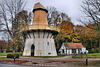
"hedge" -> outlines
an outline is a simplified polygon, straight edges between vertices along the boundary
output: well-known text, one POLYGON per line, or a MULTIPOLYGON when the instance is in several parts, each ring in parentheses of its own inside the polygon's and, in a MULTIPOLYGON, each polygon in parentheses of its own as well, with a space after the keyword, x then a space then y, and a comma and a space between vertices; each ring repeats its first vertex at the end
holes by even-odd
POLYGON ((7 58, 15 58, 13 57, 18 58, 19 58, 19 54, 9 54, 8 53, 7 58))

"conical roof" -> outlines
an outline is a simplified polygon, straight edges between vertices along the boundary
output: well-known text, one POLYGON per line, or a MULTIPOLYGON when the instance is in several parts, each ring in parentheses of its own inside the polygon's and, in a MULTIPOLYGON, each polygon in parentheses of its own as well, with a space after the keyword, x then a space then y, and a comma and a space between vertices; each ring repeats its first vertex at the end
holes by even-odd
POLYGON ((43 6, 38 2, 39 3, 36 3, 33 9, 42 8, 43 9, 47 9, 43 6))
POLYGON ((47 9, 38 2, 38 3, 35 4, 33 9, 33 13, 37 10, 42 10, 46 12, 47 13, 48 12, 47 9))

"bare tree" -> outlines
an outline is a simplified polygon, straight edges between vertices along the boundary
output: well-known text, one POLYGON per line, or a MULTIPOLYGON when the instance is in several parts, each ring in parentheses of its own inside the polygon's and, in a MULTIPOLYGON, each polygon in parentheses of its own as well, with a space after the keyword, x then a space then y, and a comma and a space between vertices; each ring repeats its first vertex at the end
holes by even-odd
POLYGON ((58 16, 59 18, 59 13, 56 9, 55 7, 49 7, 48 5, 47 9, 48 11, 47 16, 49 25, 55 25, 56 27, 56 20, 58 16))
POLYGON ((52 25, 57 26, 63 22, 61 21, 71 21, 68 16, 68 15, 64 13, 60 13, 55 7, 50 7, 52 6, 49 7, 48 5, 47 9, 48 11, 47 16, 49 25, 52 25))
MULTIPOLYGON (((99 43, 99 48, 100 46, 100 0, 83 0, 83 4, 81 5, 82 9, 82 12, 86 15, 79 21, 81 22, 87 26, 87 27, 92 29, 96 31, 97 33, 97 37, 96 37, 99 43), (89 24, 90 24, 90 25, 89 26, 89 24)), ((96 33, 95 32, 95 34, 96 34, 96 33)))
POLYGON ((93 24, 97 27, 95 28, 91 28, 95 30, 100 30, 100 0, 84 0, 82 5, 81 5, 83 13, 85 14, 85 17, 82 17, 85 19, 79 20, 87 26, 89 24, 93 24))
POLYGON ((2 28, 1 31, 7 31, 9 33, 10 37, 12 40, 13 44, 15 44, 16 36, 18 35, 15 35, 19 32, 15 29, 17 29, 16 24, 17 26, 17 21, 16 17, 19 12, 22 11, 25 5, 25 0, 1 0, 0 3, 0 22, 1 20, 0 25, 1 23, 0 27, 2 24, 2 28))

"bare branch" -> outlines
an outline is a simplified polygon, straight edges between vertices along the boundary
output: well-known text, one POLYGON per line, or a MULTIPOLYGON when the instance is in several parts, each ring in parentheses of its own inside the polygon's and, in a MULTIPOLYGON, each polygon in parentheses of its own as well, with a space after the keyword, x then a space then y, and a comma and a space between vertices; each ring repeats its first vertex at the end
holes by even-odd
MULTIPOLYGON (((84 17, 88 19, 88 21, 87 22, 81 21, 80 22, 84 23, 88 23, 84 25, 89 25, 87 24, 92 23, 96 25, 97 26, 97 30, 100 30, 100 0, 84 0, 82 5, 81 6, 83 10, 83 12, 86 16, 84 17), (89 19, 90 19, 90 20, 89 21, 89 19)), ((86 19, 85 18, 85 20, 86 20, 86 19)))

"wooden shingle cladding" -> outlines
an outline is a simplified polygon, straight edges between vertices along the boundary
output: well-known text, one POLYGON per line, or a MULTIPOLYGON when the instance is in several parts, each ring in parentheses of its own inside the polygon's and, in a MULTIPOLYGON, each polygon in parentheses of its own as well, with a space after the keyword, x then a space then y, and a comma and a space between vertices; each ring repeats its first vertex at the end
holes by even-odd
POLYGON ((60 32, 60 29, 58 27, 50 25, 48 25, 47 14, 47 9, 39 3, 35 4, 35 5, 33 9, 34 15, 32 25, 28 26, 23 26, 25 27, 21 28, 21 31, 32 30, 48 30, 56 32, 60 32))
POLYGON ((36 3, 33 9, 42 8, 43 9, 47 9, 43 6, 38 2, 39 3, 36 3))

